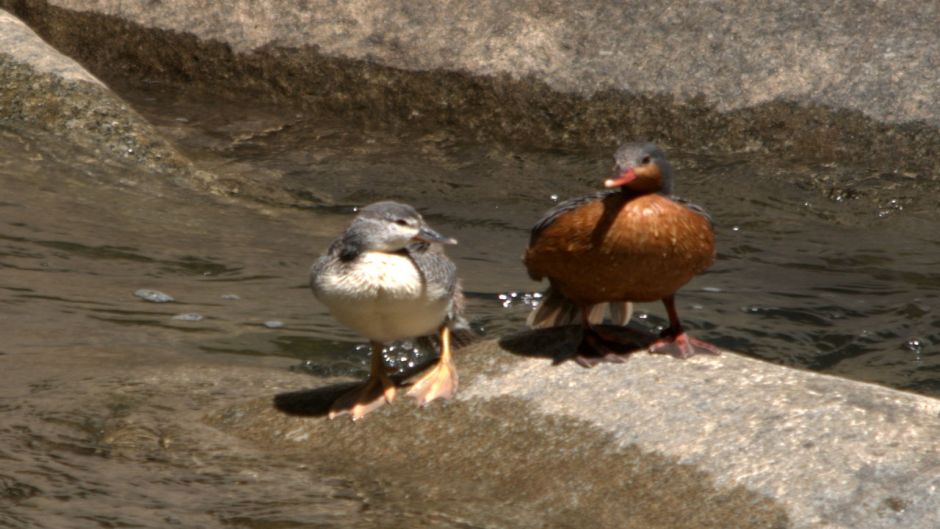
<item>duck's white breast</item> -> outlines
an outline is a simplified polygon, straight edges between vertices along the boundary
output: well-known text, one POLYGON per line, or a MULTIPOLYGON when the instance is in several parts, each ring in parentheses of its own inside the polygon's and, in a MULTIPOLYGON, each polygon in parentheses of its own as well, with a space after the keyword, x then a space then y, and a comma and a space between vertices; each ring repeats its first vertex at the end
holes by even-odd
POLYGON ((337 320, 372 340, 383 342, 430 334, 436 331, 445 318, 450 302, 448 296, 440 296, 439 289, 428 289, 412 260, 403 255, 378 252, 365 252, 350 263, 325 268, 313 279, 314 294, 326 305, 337 320))

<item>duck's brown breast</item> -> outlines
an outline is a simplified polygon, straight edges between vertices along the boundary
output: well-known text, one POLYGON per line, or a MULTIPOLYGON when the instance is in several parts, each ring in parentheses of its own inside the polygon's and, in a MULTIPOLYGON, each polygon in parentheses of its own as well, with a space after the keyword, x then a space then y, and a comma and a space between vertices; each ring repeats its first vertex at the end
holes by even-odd
POLYGON ((616 300, 649 301, 661 299, 673 293, 693 277, 711 265, 714 259, 714 234, 707 218, 657 193, 630 198, 619 194, 612 194, 561 215, 537 235, 526 252, 525 263, 530 275, 537 280, 547 276, 556 288, 575 302, 590 304, 616 300))

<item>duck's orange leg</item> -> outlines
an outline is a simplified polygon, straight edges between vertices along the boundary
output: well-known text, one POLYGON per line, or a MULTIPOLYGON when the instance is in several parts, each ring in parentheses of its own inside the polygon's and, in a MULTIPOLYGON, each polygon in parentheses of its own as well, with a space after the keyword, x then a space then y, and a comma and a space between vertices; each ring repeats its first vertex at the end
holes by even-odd
POLYGON ((358 420, 385 403, 390 403, 394 400, 397 390, 396 383, 387 375, 382 353, 382 344, 377 342, 371 342, 371 361, 370 374, 366 382, 342 395, 332 404, 329 414, 330 419, 349 413, 353 420, 358 420))
POLYGON ((684 359, 699 354, 719 355, 721 350, 714 345, 691 337, 683 330, 675 307, 674 296, 670 295, 662 300, 667 310, 670 322, 670 326, 662 332, 661 339, 654 342, 649 347, 650 353, 662 353, 669 354, 677 358, 684 359))
POLYGON ((438 398, 451 399, 456 392, 458 384, 458 375, 452 360, 450 341, 450 330, 446 324, 440 329, 441 349, 440 359, 434 367, 419 379, 409 391, 407 395, 415 397, 418 405, 423 406, 438 398))

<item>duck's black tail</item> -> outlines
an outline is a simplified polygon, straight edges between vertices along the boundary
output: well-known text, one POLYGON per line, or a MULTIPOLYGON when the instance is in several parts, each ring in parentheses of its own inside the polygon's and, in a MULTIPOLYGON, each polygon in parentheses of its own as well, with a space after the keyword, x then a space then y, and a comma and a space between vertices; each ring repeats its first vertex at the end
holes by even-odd
MULTIPOLYGON (((538 307, 531 312, 527 319, 527 325, 532 328, 537 329, 576 324, 581 324, 581 314, 578 306, 555 289, 550 286, 543 294, 542 300, 538 307)), ((628 302, 609 302, 591 306, 589 310, 588 319, 590 323, 597 324, 603 323, 606 311, 610 313, 611 324, 623 326, 627 324, 632 316, 632 304, 628 302)))

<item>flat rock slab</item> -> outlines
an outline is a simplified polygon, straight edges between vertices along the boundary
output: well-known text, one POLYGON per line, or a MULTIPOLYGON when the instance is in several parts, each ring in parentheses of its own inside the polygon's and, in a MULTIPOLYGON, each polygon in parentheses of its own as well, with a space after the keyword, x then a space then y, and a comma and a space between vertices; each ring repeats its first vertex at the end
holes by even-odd
POLYGON ((210 415, 209 424, 281 451, 295 451, 324 470, 374 480, 416 508, 431 504, 470 524, 521 527, 663 527, 934 528, 940 520, 940 454, 935 443, 940 436, 940 401, 876 386, 768 364, 733 353, 687 360, 637 353, 624 364, 603 364, 589 371, 572 363, 551 360, 575 347, 576 329, 521 334, 475 345, 458 352, 462 386, 458 399, 418 410, 404 398, 355 423, 347 419, 327 420, 323 416, 330 402, 348 383, 324 385, 232 405, 210 415))

